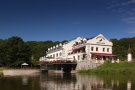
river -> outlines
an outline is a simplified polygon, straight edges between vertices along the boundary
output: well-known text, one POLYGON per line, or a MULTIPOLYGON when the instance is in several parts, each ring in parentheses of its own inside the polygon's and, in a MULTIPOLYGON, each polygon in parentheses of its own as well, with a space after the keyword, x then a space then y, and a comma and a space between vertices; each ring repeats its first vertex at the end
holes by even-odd
POLYGON ((54 74, 42 73, 38 73, 38 74, 27 76, 1 76, 0 79, 0 90, 135 90, 135 75, 127 74, 128 75, 123 74, 119 75, 112 75, 114 74, 108 75, 92 75, 70 74, 54 74))

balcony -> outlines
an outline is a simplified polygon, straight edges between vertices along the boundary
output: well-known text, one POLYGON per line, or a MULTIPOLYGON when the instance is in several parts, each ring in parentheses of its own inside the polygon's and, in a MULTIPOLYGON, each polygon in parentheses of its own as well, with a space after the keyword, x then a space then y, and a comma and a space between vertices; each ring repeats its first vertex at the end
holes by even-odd
POLYGON ((57 48, 46 52, 46 54, 47 54, 59 51, 63 49, 64 48, 57 48))
POLYGON ((83 44, 74 45, 73 48, 73 50, 78 49, 84 48, 85 46, 84 42, 83 44))

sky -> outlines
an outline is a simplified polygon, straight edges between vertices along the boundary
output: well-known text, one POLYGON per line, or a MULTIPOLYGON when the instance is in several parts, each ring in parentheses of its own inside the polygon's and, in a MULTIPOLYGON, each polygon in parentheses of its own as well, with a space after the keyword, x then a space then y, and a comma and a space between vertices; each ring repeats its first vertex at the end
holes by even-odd
POLYGON ((89 38, 95 36, 99 34, 103 34, 106 38, 110 39, 115 38, 120 39, 118 38, 134 37, 135 35, 135 0, 0 0, 0 39, 4 39, 8 38, 12 36, 18 36, 22 38, 23 40, 28 41, 43 41, 50 40, 55 41, 70 40, 76 37, 81 36, 87 38, 89 38))

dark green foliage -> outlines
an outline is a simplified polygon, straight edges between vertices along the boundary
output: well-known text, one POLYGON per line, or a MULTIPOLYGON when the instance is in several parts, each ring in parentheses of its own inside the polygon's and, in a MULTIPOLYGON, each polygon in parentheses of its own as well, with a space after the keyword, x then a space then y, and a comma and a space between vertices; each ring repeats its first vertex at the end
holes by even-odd
POLYGON ((48 48, 55 45, 60 43, 64 43, 68 41, 65 40, 61 42, 57 41, 56 42, 50 41, 31 41, 25 42, 19 37, 14 36, 5 40, 0 40, 0 66, 19 66, 23 63, 25 62, 29 64, 37 64, 37 62, 41 56, 45 56, 46 54, 47 48, 48 48))
POLYGON ((19 37, 14 37, 16 36, 9 38, 2 43, 0 45, 0 64, 3 66, 18 66, 25 62, 28 63, 30 63, 31 54, 31 50, 29 46, 25 44, 23 40, 19 37))
POLYGON ((22 39, 19 37, 14 36, 5 40, 0 39, 0 66, 19 66, 23 63, 25 62, 29 64, 37 64, 37 62, 41 56, 45 56, 46 54, 47 48, 48 48, 55 45, 60 43, 64 43, 68 41, 65 40, 61 42, 57 41, 56 42, 50 41, 30 41, 24 42, 23 39, 22 39))
POLYGON ((117 40, 119 39, 113 39, 109 40, 113 43, 113 53, 119 56, 117 57, 121 60, 126 60, 127 58, 127 54, 129 46, 130 46, 131 50, 132 48, 133 58, 135 58, 135 37, 131 38, 124 38, 117 40))
POLYGON ((32 63, 35 64, 36 64, 36 61, 38 61, 40 57, 45 56, 46 56, 46 53, 47 49, 51 47, 60 43, 64 43, 68 41, 65 40, 61 42, 57 41, 56 42, 50 41, 30 41, 26 42, 27 45, 31 47, 32 53, 32 63))

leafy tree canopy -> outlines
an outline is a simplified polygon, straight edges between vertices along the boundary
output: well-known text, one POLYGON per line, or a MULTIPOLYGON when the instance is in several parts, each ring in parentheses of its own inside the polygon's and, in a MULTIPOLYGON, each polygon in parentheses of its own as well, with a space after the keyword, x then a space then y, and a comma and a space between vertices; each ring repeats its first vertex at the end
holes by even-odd
POLYGON ((127 54, 129 46, 130 47, 132 51, 133 57, 134 59, 135 57, 135 37, 131 37, 133 38, 125 38, 117 39, 113 39, 109 40, 113 43, 113 53, 117 55, 118 55, 118 57, 122 60, 126 60, 127 58, 127 54))
POLYGON ((4 66, 18 66, 25 62, 30 63, 31 54, 31 50, 29 46, 25 44, 23 40, 19 37, 14 36, 12 37, 5 40, 5 41, 0 44, 0 52, 1 50, 0 55, 0 64, 4 66))

